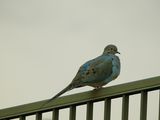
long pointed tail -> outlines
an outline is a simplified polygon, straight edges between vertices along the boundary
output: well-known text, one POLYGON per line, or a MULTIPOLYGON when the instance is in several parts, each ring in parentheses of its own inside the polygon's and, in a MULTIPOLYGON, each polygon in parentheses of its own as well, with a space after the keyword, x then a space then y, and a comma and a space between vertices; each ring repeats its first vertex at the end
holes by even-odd
POLYGON ((52 98, 50 99, 51 101, 56 98, 63 94, 64 93, 72 89, 73 89, 71 84, 69 85, 57 94, 52 98))
POLYGON ((42 107, 50 102, 64 93, 74 88, 72 86, 70 83, 69 85, 57 94, 53 97, 44 103, 41 107, 42 109, 42 107))

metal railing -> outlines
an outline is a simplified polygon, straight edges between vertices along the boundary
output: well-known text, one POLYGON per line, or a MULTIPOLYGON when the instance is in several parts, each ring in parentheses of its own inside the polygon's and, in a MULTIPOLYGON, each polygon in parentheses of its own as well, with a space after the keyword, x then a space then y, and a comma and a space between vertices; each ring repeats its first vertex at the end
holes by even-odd
MULTIPOLYGON (((3 109, 0 110, 0 120, 7 120, 15 118, 19 118, 19 120, 25 120, 26 117, 30 115, 36 115, 35 120, 43 120, 42 115, 47 112, 50 111, 52 112, 52 120, 59 120, 59 110, 63 109, 64 108, 69 108, 69 120, 75 120, 76 118, 76 107, 82 105, 86 104, 86 120, 93 120, 93 107, 95 102, 100 101, 104 101, 104 120, 110 120, 111 116, 111 101, 112 99, 122 97, 122 116, 121 120, 128 120, 129 106, 129 97, 130 95, 139 94, 141 95, 140 104, 140 120, 146 120, 147 112, 147 99, 148 93, 149 91, 158 90, 160 89, 160 76, 156 77, 138 81, 122 84, 118 85, 90 91, 61 97, 54 100, 47 104, 42 108, 41 107, 47 100, 37 102, 18 106, 9 108, 3 109)), ((160 114, 160 103, 159 105, 159 116, 160 114)), ((160 120, 160 115, 158 119, 159 120, 160 120)))

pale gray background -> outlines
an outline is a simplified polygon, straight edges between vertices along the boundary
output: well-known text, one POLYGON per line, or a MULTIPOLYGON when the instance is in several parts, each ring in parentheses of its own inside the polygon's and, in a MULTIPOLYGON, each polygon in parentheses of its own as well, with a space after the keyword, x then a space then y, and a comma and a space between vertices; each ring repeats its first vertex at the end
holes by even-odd
MULTIPOLYGON (((117 80, 107 85, 109 86, 156 76, 160 76, 160 40, 159 42, 160 34, 160 0, 79 0, 11 0, 1 0, 0 3, 0 83, 0 108, 4 108, 27 103, 33 102, 50 98, 67 85, 72 80, 81 64, 101 54, 105 46, 111 43, 117 45, 121 53, 120 57, 122 65, 121 73, 117 80)), ((93 89, 89 87, 83 87, 85 88, 76 89, 66 94, 76 93, 93 89)), ((114 109, 120 108, 120 105, 114 109)), ((114 114, 115 119, 118 120, 114 114)), ((137 120, 134 117, 133 120, 137 120)))

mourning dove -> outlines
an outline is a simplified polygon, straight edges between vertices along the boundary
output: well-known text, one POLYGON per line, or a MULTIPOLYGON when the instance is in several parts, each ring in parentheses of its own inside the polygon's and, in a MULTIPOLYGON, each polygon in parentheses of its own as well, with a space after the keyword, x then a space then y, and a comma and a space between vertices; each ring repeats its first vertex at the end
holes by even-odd
POLYGON ((90 86, 95 88, 96 89, 100 88, 108 83, 113 80, 117 78, 120 73, 120 62, 119 57, 114 54, 119 53, 116 46, 111 44, 107 46, 106 46, 103 52, 103 54, 83 64, 79 69, 76 75, 70 84, 65 88, 48 101, 47 103, 58 97, 64 93, 75 88, 86 86, 90 86))

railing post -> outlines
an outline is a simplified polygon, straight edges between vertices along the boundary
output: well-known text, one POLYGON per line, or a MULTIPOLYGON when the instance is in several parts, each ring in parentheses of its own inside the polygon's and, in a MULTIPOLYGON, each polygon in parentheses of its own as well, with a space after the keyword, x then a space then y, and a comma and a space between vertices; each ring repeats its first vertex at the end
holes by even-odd
POLYGON ((21 116, 20 115, 19 120, 25 120, 25 116, 21 116))
POLYGON ((52 113, 53 117, 52 115, 52 120, 59 120, 59 110, 55 108, 54 110, 53 108, 53 115, 52 113))
POLYGON ((160 89, 159 91, 159 114, 158 112, 159 116, 158 114, 158 120, 160 120, 160 89))
POLYGON ((91 102, 87 102, 87 113, 86 120, 93 120, 93 102, 89 101, 91 102))
POLYGON ((38 112, 37 114, 36 112, 36 120, 42 120, 42 113, 38 112))
POLYGON ((104 120, 110 120, 111 108, 111 99, 110 98, 106 98, 105 100, 104 111, 104 120))
POLYGON ((123 95, 122 102, 122 120, 128 120, 128 116, 129 102, 129 95, 123 95))
POLYGON ((76 106, 72 105, 71 107, 70 105, 70 113, 69 120, 76 120, 76 106))
POLYGON ((147 114, 147 91, 141 91, 141 103, 140 116, 140 120, 146 120, 147 114))

